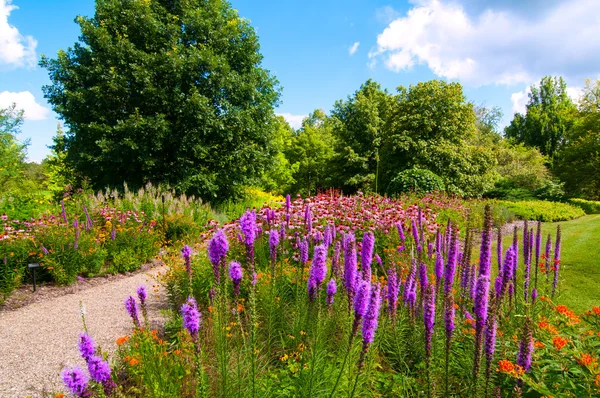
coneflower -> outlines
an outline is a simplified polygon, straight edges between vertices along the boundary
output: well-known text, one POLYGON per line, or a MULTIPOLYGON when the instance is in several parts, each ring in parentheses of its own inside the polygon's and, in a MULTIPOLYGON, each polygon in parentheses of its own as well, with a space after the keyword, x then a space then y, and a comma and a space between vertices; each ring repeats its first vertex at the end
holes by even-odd
POLYGON ((240 292, 240 286, 243 276, 243 271, 240 263, 235 261, 231 261, 229 267, 229 276, 232 281, 234 290, 234 297, 238 296, 240 292))
POLYGON ((327 291, 326 289, 327 297, 327 304, 330 308, 332 306, 334 301, 334 297, 337 291, 337 287, 336 282, 334 278, 331 278, 327 285, 327 291))
POLYGON ((388 306, 389 304, 388 310, 392 318, 395 318, 397 306, 399 290, 399 286, 397 272, 395 267, 389 267, 387 274, 388 279, 387 282, 387 290, 388 306))
POLYGON ((553 263, 554 277, 552 289, 552 297, 554 297, 558 283, 560 265, 561 245, 561 226, 558 224, 556 238, 555 242, 554 259, 553 263))
POLYGON ((363 235, 361 254, 361 266, 362 278, 370 283, 371 279, 371 267, 373 256, 374 246, 375 242, 375 238, 373 232, 368 231, 363 235))
POLYGON ((323 244, 322 244, 315 247, 314 252, 314 257, 309 271, 308 288, 308 292, 310 301, 314 301, 316 299, 318 290, 325 278, 327 273, 326 261, 327 253, 327 247, 323 244))
MULTIPOLYGON (((226 256, 229 246, 227 238, 225 234, 221 228, 217 232, 209 242, 208 251, 209 259, 213 267, 213 273, 217 284, 220 283, 220 278, 222 270, 225 266, 225 260, 226 256)), ((190 259, 188 254, 186 261, 186 269, 187 267, 187 261, 190 259)), ((189 252, 191 253, 191 249, 189 252)))

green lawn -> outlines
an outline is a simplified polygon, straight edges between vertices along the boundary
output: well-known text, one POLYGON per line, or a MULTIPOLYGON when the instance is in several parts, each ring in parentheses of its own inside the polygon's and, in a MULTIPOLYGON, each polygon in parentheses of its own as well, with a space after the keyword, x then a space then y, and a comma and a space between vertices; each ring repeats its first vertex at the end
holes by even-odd
POLYGON ((550 223, 543 226, 544 237, 550 232, 555 240, 556 225, 560 224, 562 229, 563 242, 561 254, 561 269, 559 285, 559 294, 555 301, 568 306, 578 313, 584 312, 594 306, 600 306, 600 215, 588 215, 572 221, 556 223, 550 223))
MULTIPOLYGON (((559 284, 559 290, 553 302, 567 305, 577 313, 581 313, 589 309, 593 306, 600 306, 600 215, 587 215, 575 220, 556 223, 543 223, 543 238, 542 253, 544 252, 546 237, 550 232, 554 246, 556 234, 556 228, 560 223, 562 230, 562 237, 561 264, 559 284)), ((503 238, 503 244, 505 251, 512 242, 512 235, 503 238)), ((522 228, 519 232, 519 249, 520 261, 522 261, 522 228)), ((545 283, 545 276, 539 273, 539 283, 545 283)), ((535 271, 532 265, 532 280, 535 271)), ((496 263, 494 244, 494 264, 496 263)), ((521 267, 519 273, 523 272, 521 267)), ((519 289, 522 291, 522 284, 519 289)))

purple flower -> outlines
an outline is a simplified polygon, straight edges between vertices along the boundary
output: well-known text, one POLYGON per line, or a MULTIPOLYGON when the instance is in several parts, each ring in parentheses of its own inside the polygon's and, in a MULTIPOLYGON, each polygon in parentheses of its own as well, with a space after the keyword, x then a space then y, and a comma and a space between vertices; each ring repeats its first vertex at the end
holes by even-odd
POLYGON ((444 271, 444 261, 443 254, 441 250, 441 240, 442 240, 440 231, 438 230, 436 237, 436 258, 434 271, 436 278, 436 282, 437 284, 441 283, 444 271))
POLYGON ((327 285, 327 305, 330 306, 333 304, 334 300, 334 295, 335 295, 337 291, 337 287, 336 282, 334 278, 331 278, 327 285))
POLYGON ((49 252, 42 244, 41 248, 44 254, 47 255, 49 254, 49 252))
POLYGON ((514 268, 515 254, 514 247, 512 246, 507 249, 501 274, 502 278, 502 287, 500 295, 500 299, 504 295, 509 284, 514 278, 514 272, 515 272, 514 268))
POLYGON ((92 229, 93 225, 93 224, 86 206, 84 202, 83 205, 83 207, 84 213, 86 217, 86 230, 88 230, 92 229))
POLYGON ((114 224, 113 224, 110 237, 113 242, 116 238, 116 229, 114 224))
POLYGON ((414 241, 418 252, 422 252, 422 248, 421 243, 419 237, 419 233, 415 219, 411 219, 411 228, 413 236, 414 241))
POLYGON ((109 363, 98 356, 92 356, 87 363, 88 369, 90 375, 93 380, 99 383, 105 383, 110 379, 111 375, 111 369, 109 363))
POLYGON ((375 333, 378 326, 378 318, 381 304, 380 285, 376 283, 371 290, 370 299, 368 303, 368 308, 364 317, 362 328, 363 344, 372 344, 374 340, 375 333))
POLYGON ((305 266, 308 261, 308 258, 309 244, 306 238, 304 238, 298 243, 300 254, 300 260, 302 265, 305 266))
POLYGON ((348 295, 348 299, 351 303, 353 299, 356 292, 357 286, 356 269, 357 271, 357 256, 354 237, 354 233, 350 233, 345 236, 344 240, 345 244, 344 263, 344 282, 348 295))
POLYGON ((137 294, 141 304, 143 307, 145 304, 145 303, 147 296, 146 290, 144 285, 140 285, 137 289, 137 294))
POLYGON ((502 269, 503 260, 502 255, 503 248, 502 237, 502 227, 500 226, 498 227, 497 238, 497 252, 498 272, 500 273, 502 269))
POLYGON ((532 298, 532 304, 534 304, 538 296, 538 293, 537 288, 534 287, 532 290, 531 296, 532 298))
POLYGON ((551 266, 550 267, 551 262, 550 258, 552 246, 552 239, 550 234, 548 234, 546 243, 545 252, 545 263, 546 261, 545 267, 547 275, 550 272, 551 266))
POLYGON ((79 350, 82 357, 87 362, 95 353, 95 345, 93 339, 86 333, 81 333, 79 337, 80 337, 79 346, 79 350))
POLYGON ((376 261, 381 268, 383 265, 381 257, 380 258, 379 254, 375 254, 375 256, 374 256, 376 261))
POLYGON ((285 224, 283 223, 281 223, 280 228, 279 235, 280 233, 279 240, 283 243, 286 237, 286 233, 285 224))
POLYGON ((486 382, 488 382, 491 375, 491 365, 493 362, 494 352, 495 354, 496 338, 497 323, 496 314, 496 307, 492 307, 491 314, 490 314, 485 332, 485 340, 484 347, 485 345, 486 367, 486 382))
POLYGON ((557 231, 555 244, 553 269, 554 271, 554 277, 552 289, 552 297, 554 297, 555 293, 558 283, 560 264, 561 248, 561 227, 559 224, 557 227, 557 231))
POLYGON ((197 339, 201 320, 201 314, 197 308, 197 304, 194 298, 189 297, 186 303, 181 306, 180 311, 182 316, 183 324, 184 328, 188 330, 194 341, 198 340, 197 339))
POLYGON ((535 255, 536 277, 536 282, 537 280, 537 268, 539 264, 540 260, 542 242, 541 221, 538 221, 537 226, 536 234, 535 249, 535 255))
POLYGON ((326 262, 327 254, 327 247, 323 244, 315 247, 314 252, 314 257, 309 271, 308 288, 309 299, 314 302, 317 292, 320 286, 324 280, 326 276, 327 270, 326 262))
POLYGON ((433 254, 433 243, 428 243, 428 252, 427 254, 429 259, 431 259, 433 254))
POLYGON ((218 284, 220 281, 221 270, 224 266, 225 258, 229 248, 228 240, 223 230, 221 229, 217 231, 217 232, 209 242, 208 247, 208 251, 209 259, 213 267, 213 271, 215 279, 218 284))
POLYGON ((62 199, 61 202, 61 208, 63 220, 65 224, 68 224, 67 214, 66 213, 64 199, 62 199))
POLYGON ((257 273, 255 272, 253 272, 252 277, 251 284, 252 286, 256 286, 258 277, 257 278, 257 273))
POLYGON ((483 332, 484 332, 487 320, 489 285, 489 276, 485 274, 481 274, 477 280, 475 296, 474 310, 476 319, 475 332, 475 342, 473 374, 474 379, 478 373, 480 368, 483 337, 483 332))
POLYGON ((357 316, 362 319, 365 315, 368 309, 371 284, 368 282, 363 280, 359 282, 357 293, 354 299, 354 307, 355 317, 357 316))
POLYGON ((62 379, 65 385, 69 390, 72 394, 78 397, 84 397, 89 396, 89 392, 87 390, 89 378, 80 367, 74 367, 71 369, 65 369, 62 373, 62 379))
POLYGON ((532 356, 534 348, 531 321, 528 317, 525 321, 517 359, 517 365, 521 366, 525 372, 528 372, 531 367, 532 361, 532 356))
POLYGON ((240 285, 242 280, 243 274, 242 268, 240 263, 235 261, 231 261, 229 268, 229 275, 232 281, 234 289, 234 297, 238 296, 240 292, 240 285))
MULTIPOLYGON (((447 296, 452 293, 452 287, 454 282, 457 262, 458 245, 459 243, 456 230, 453 231, 450 236, 449 246, 448 261, 444 274, 444 295, 447 296)), ((466 280, 463 288, 464 290, 466 287, 466 280)))
POLYGON ((77 219, 75 219, 73 223, 73 225, 75 233, 75 238, 73 247, 76 251, 78 248, 78 243, 80 235, 79 223, 77 219))
POLYGON ((191 277, 191 258, 192 250, 189 245, 185 245, 181 250, 182 257, 184 258, 185 265, 187 274, 191 277))
POLYGON ((275 265, 276 261, 277 253, 277 247, 279 244, 279 236, 276 230, 271 230, 269 237, 270 254, 272 265, 275 265))
MULTIPOLYGON (((531 272, 531 254, 530 245, 526 243, 527 250, 524 254, 524 263, 525 268, 524 273, 524 301, 527 302, 529 297, 530 274, 531 272)), ((525 239, 529 242, 533 242, 533 230, 529 233, 525 233, 525 239)))
POLYGON ((362 244, 361 257, 362 275, 363 279, 370 282, 371 280, 371 267, 373 255, 374 248, 375 238, 372 232, 369 231, 364 233, 362 244))
POLYGON ((326 246, 330 246, 332 242, 331 231, 329 224, 327 225, 326 225, 324 233, 324 241, 323 241, 326 246))
POLYGON ((431 354, 431 344, 434 330, 435 320, 435 288, 433 284, 429 284, 426 288, 425 293, 423 300, 423 318, 425 329, 425 349, 427 358, 430 358, 431 354))
POLYGON ((291 199, 289 194, 287 194, 286 197, 285 207, 286 209, 286 213, 290 213, 291 205, 291 199))
POLYGON ((140 327, 140 323, 139 321, 137 304, 134 297, 130 296, 126 299, 125 303, 125 307, 132 319, 135 327, 140 327))
POLYGON ((404 228, 403 230, 402 222, 400 221, 396 224, 400 240, 403 244, 405 240, 404 228))
POLYGON ((239 219, 241 231, 244 237, 244 243, 248 246, 253 246, 255 240, 257 236, 257 232, 256 213, 253 211, 247 210, 239 219))
POLYGON ((341 246, 341 242, 337 241, 334 247, 334 253, 332 259, 332 272, 335 277, 338 278, 340 277, 340 260, 341 246))
POLYGON ((304 221, 307 233, 310 235, 312 232, 312 219, 310 207, 310 203, 306 205, 305 210, 304 221))
POLYGON ((444 319, 446 334, 447 342, 449 345, 449 342, 455 329, 455 316, 454 299, 452 295, 447 295, 445 301, 445 308, 444 319))
POLYGON ((488 203, 485 207, 485 212, 484 227, 483 227, 481 244, 480 253, 480 263, 479 276, 484 275, 489 276, 490 272, 492 255, 492 231, 493 223, 491 209, 491 207, 488 203))
POLYGON ((428 281, 427 268, 426 264, 422 262, 420 265, 419 270, 419 280, 422 293, 423 292, 425 292, 429 283, 428 281))
POLYGON ((391 268, 388 270, 387 293, 388 297, 389 311, 392 317, 395 317, 398 299, 399 289, 398 277, 395 268, 391 268))

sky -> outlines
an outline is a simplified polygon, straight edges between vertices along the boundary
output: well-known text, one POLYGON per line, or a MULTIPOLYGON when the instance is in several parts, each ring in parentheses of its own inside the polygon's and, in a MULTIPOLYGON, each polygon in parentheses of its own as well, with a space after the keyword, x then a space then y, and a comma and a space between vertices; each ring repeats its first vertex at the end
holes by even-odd
MULTIPOLYGON (((515 111, 523 111, 527 102, 527 89, 548 74, 565 77, 571 95, 575 100, 586 78, 600 79, 600 0, 328 0, 230 0, 241 16, 250 20, 259 37, 264 66, 277 78, 282 89, 281 100, 276 112, 284 116, 293 127, 299 127, 302 119, 315 109, 330 111, 336 100, 345 99, 371 78, 393 93, 398 86, 408 86, 432 79, 461 82, 468 100, 478 105, 499 106, 504 115, 500 127, 509 124, 515 111)), ((93 16, 95 0, 0 0, 0 109, 14 103, 25 112, 25 119, 19 139, 29 141, 28 156, 30 161, 40 162, 48 153, 59 119, 43 96, 42 86, 50 83, 47 71, 38 65, 41 54, 54 58, 59 50, 72 47, 80 35, 79 26, 73 21, 77 15, 93 16)))

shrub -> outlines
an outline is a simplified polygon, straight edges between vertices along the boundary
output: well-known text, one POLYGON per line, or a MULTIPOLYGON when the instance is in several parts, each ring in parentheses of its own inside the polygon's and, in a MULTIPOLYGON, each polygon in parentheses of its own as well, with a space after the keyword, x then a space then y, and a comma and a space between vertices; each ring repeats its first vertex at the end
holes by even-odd
POLYGON ((577 198, 572 198, 567 201, 571 204, 579 207, 587 214, 600 214, 600 201, 593 201, 577 198))
POLYGON ((414 191, 425 193, 436 191, 444 191, 445 187, 442 178, 437 175, 430 170, 413 168, 400 172, 390 183, 387 190, 388 194, 392 195, 414 191))
POLYGON ((528 201, 519 201, 515 202, 503 201, 498 201, 497 204, 506 208, 519 219, 532 220, 547 222, 568 221, 585 215, 584 211, 579 207, 565 203, 535 200, 528 201))

